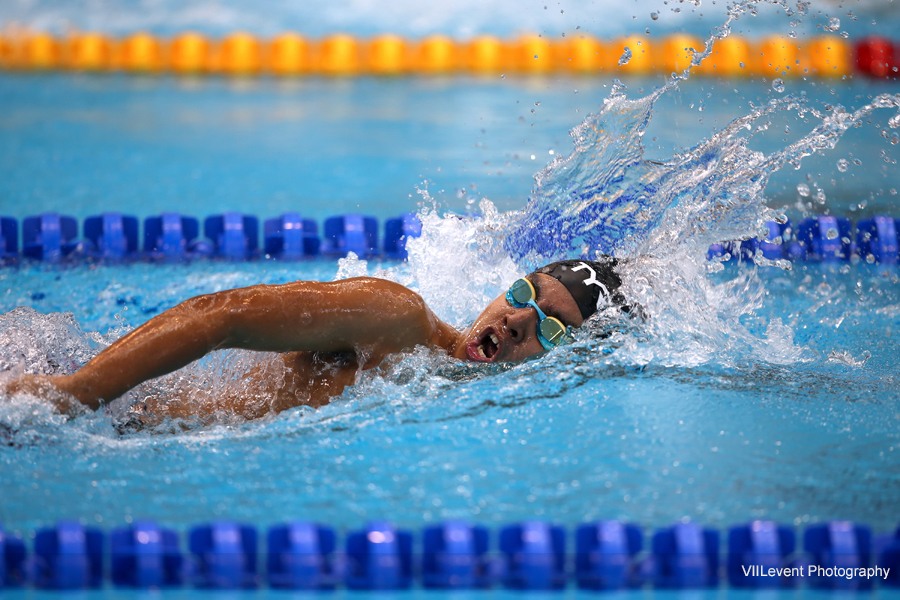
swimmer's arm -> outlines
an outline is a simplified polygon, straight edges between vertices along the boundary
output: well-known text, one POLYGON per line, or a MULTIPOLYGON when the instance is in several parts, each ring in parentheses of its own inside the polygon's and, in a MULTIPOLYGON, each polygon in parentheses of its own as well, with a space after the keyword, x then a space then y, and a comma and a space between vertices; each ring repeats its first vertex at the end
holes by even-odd
POLYGON ((160 314, 114 343, 73 375, 50 378, 53 385, 94 410, 143 382, 170 373, 217 349, 238 348, 265 351, 357 352, 364 360, 363 368, 375 367, 386 355, 422 344, 450 348, 455 340, 455 330, 437 319, 417 294, 398 284, 380 279, 356 278, 331 283, 299 282, 275 286, 259 285, 196 297, 160 314))

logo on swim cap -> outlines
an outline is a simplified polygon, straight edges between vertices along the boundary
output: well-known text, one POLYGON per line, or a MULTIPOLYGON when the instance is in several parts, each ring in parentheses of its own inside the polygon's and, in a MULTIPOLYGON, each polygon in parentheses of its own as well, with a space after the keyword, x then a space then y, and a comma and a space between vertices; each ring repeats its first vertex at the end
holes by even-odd
POLYGON ((571 268, 572 271, 589 270, 590 276, 582 281, 583 285, 598 285, 602 291, 598 300, 597 305, 598 310, 610 304, 609 296, 609 292, 605 285, 596 278, 596 273, 592 267, 582 261, 576 266, 571 268))
POLYGON ((612 296, 621 285, 621 280, 614 270, 617 261, 612 257, 604 257, 599 261, 592 261, 579 259, 559 261, 544 266, 535 271, 553 277, 562 283, 573 297, 584 319, 609 305, 620 303, 618 298, 612 296))

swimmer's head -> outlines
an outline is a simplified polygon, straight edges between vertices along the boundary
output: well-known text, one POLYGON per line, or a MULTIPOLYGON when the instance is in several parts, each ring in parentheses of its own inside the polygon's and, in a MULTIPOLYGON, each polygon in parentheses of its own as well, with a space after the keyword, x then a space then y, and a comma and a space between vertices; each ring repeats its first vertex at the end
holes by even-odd
MULTIPOLYGON (((569 260, 552 263, 538 269, 526 277, 535 289, 535 302, 547 317, 556 318, 567 327, 576 328, 596 312, 611 304, 622 304, 622 299, 618 290, 622 282, 614 270, 616 260, 610 257, 601 261, 569 260)), ((462 335, 453 352, 456 358, 484 362, 517 362, 545 351, 545 344, 541 341, 538 329, 540 319, 537 311, 530 305, 522 307, 512 306, 505 292, 488 305, 475 321, 462 335)))

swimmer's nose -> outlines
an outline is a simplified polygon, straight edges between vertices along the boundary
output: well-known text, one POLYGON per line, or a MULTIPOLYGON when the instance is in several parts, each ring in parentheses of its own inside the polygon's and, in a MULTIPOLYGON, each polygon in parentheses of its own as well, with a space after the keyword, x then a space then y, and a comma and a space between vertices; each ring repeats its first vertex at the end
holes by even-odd
POLYGON ((506 327, 511 340, 517 344, 525 340, 529 332, 534 326, 536 312, 532 309, 521 308, 512 310, 506 317, 506 327))

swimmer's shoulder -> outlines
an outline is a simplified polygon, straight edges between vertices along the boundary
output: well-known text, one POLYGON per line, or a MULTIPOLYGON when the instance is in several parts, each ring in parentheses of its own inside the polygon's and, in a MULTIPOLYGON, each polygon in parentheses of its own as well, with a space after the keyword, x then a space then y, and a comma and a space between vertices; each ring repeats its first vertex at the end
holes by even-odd
POLYGON ((457 330, 437 317, 419 293, 397 282, 373 277, 357 277, 332 282, 345 293, 364 298, 368 308, 381 326, 388 330, 393 328, 397 334, 407 339, 409 348, 419 344, 443 348, 448 350, 452 348, 459 334, 457 330))

